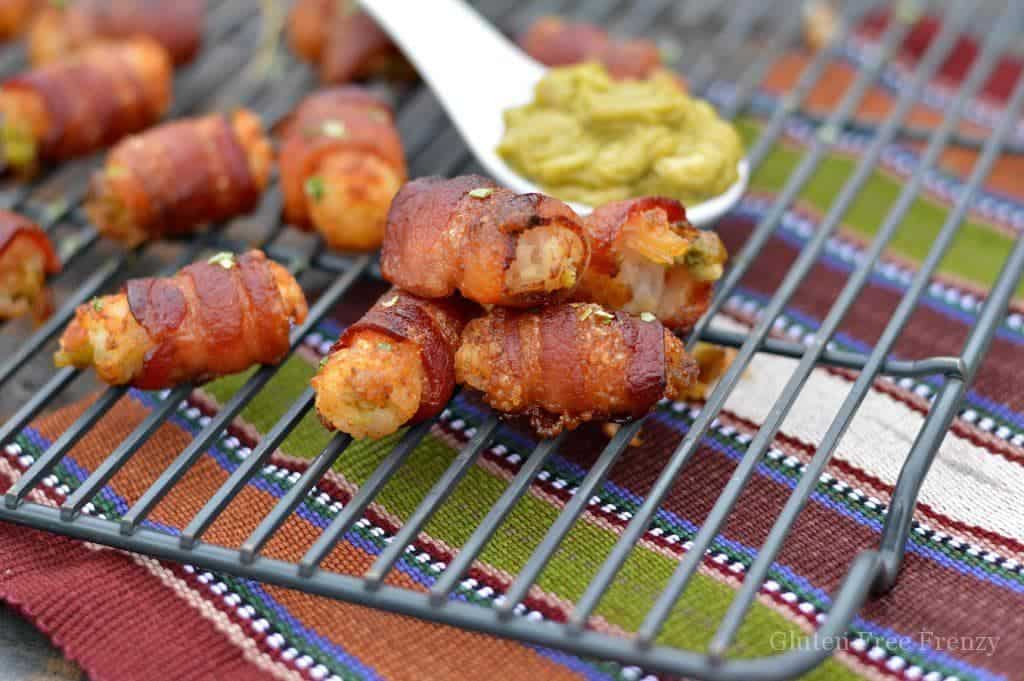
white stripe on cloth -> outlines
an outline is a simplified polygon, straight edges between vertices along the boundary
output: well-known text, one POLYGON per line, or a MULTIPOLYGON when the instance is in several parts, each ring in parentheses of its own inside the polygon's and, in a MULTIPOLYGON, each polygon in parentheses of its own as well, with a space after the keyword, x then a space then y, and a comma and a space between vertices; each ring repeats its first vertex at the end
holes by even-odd
MULTIPOLYGON (((1016 540, 1024 540, 1024 514, 1020 513, 1020 490, 1024 489, 1024 467, 952 433, 947 433, 921 491, 920 500, 936 511, 958 521, 993 531, 1016 540)), ((890 484, 895 484, 901 468, 923 422, 923 416, 899 401, 873 388, 866 397, 834 456, 890 484)), ((782 426, 781 433, 815 445, 820 442, 853 385, 845 379, 820 369, 813 372, 782 426)), ((761 424, 796 367, 797 361, 762 353, 755 358, 726 403, 725 408, 737 416, 761 424)), ((745 327, 720 315, 715 320, 715 327, 741 332, 745 327)))

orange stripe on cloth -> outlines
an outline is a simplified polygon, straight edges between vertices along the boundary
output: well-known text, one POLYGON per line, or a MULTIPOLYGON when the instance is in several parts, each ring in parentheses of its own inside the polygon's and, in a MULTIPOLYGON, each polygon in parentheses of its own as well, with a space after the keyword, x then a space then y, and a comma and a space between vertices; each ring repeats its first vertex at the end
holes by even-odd
MULTIPOLYGON (((306 625, 343 647, 347 652, 390 679, 480 679, 492 674, 499 664, 505 680, 527 679, 578 680, 581 676, 521 644, 268 585, 266 591, 306 625)), ((112 489, 132 503, 191 440, 187 433, 173 423, 165 423, 111 482, 112 489)), ((227 474, 211 456, 202 456, 150 516, 150 520, 182 528, 227 478, 227 474)), ((129 397, 121 400, 69 453, 83 467, 91 471, 149 412, 129 397)), ((203 538, 206 542, 233 547, 240 546, 277 500, 270 494, 247 485, 203 538)), ((266 547, 265 555, 297 562, 321 531, 293 513, 266 547)), ((339 545, 324 562, 324 569, 357 575, 368 570, 375 557, 348 543, 339 545)), ((58 411, 34 425, 48 440, 57 437, 85 408, 84 402, 58 411)), ((395 571, 388 584, 421 591, 425 588, 406 574, 395 571)))
MULTIPOLYGON (((805 108, 818 115, 829 115, 852 84, 859 72, 844 62, 834 62, 826 69, 825 73, 807 98, 805 108)), ((785 95, 793 89, 811 58, 804 54, 789 54, 780 59, 772 68, 764 82, 764 89, 776 95, 785 95)), ((1024 171, 1024 156, 1008 154, 1000 158, 986 182, 987 188, 1014 196, 1020 196, 1020 178, 1024 171)), ((886 117, 894 108, 896 100, 889 91, 881 87, 869 88, 855 116, 864 123, 876 122, 886 117)), ((979 155, 976 151, 951 145, 942 156, 942 165, 947 171, 962 176, 968 175, 979 155)), ((916 105, 907 118, 910 124, 930 128, 939 126, 945 113, 923 105, 916 105)), ((960 127, 961 132, 985 139, 991 131, 969 122, 962 121, 960 127)), ((907 144, 921 152, 924 147, 918 143, 907 144)))

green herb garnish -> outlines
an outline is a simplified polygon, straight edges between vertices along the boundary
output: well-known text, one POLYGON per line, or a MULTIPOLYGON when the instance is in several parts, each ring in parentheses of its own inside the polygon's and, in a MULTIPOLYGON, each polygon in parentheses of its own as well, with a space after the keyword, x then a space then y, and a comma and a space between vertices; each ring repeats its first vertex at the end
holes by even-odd
POLYGON ((94 297, 91 301, 92 308, 98 312, 102 311, 104 304, 102 300, 98 297, 94 297))
POLYGON ((393 347, 390 343, 386 342, 380 342, 376 345, 378 349, 383 351, 388 352, 392 351, 393 347))
POLYGON ((337 139, 345 138, 347 130, 343 121, 331 119, 324 122, 321 127, 321 131, 325 136, 337 139))
POLYGON ((322 369, 326 364, 328 362, 329 356, 325 356, 320 359, 320 360, 318 364, 318 369, 322 369))
POLYGON ((232 269, 236 264, 236 262, 234 254, 230 252, 224 251, 225 252, 220 252, 210 257, 207 262, 214 265, 218 265, 225 269, 232 269))
POLYGON ((468 195, 474 198, 481 199, 487 198, 493 194, 494 189, 489 187, 479 187, 481 188, 476 188, 468 192, 468 195))
POLYGON ((314 202, 318 202, 324 197, 325 191, 324 183, 322 177, 318 176, 312 176, 307 179, 304 186, 306 195, 310 197, 314 202))

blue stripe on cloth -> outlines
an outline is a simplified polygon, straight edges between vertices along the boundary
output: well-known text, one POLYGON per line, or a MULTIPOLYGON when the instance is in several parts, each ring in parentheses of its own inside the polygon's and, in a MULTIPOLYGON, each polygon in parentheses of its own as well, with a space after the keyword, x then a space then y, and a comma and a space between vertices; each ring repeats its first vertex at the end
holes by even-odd
MULTIPOLYGON (((903 651, 908 655, 915 655, 922 660, 956 669, 962 673, 996 681, 1002 677, 972 666, 941 652, 909 640, 903 651)), ((773 563, 770 577, 786 584, 802 597, 826 605, 832 603, 828 593, 814 586, 805 578, 786 565, 773 563)), ((659 509, 656 517, 678 535, 693 538, 698 528, 694 523, 664 509, 659 509)), ((844 508, 825 495, 814 493, 812 500, 855 520, 879 533, 881 525, 875 520, 844 508)), ((714 545, 747 558, 748 564, 757 554, 757 550, 734 540, 719 536, 714 545)), ((633 507, 625 510, 634 511, 643 503, 644 498, 607 480, 603 486, 603 493, 609 493, 632 503, 633 507)), ((514 430, 501 428, 499 434, 521 452, 531 451, 537 441, 514 430)), ((899 639, 901 635, 873 622, 859 618, 854 622, 857 629, 869 632, 886 640, 899 639)), ((579 482, 586 473, 585 469, 555 454, 549 461, 566 470, 573 471, 574 482, 579 482)), ((949 557, 936 551, 912 545, 910 550, 956 570, 949 557)), ((792 489, 796 483, 763 464, 758 467, 759 474, 792 489)), ((470 414, 475 419, 481 419, 486 412, 471 402, 457 398, 455 411, 470 414)), ((715 451, 735 460, 741 457, 742 453, 710 438, 705 438, 705 442, 715 451)), ((654 418, 672 428, 685 432, 678 422, 661 412, 655 412, 654 418)), ((979 577, 976 570, 967 570, 971 576, 979 577)), ((1018 589, 1024 590, 1024 585, 1017 584, 1018 589)))
MULTIPOLYGON (((604 673, 577 657, 536 646, 528 646, 536 652, 595 681, 603 681, 614 678, 604 673)), ((228 577, 228 579, 244 581, 247 588, 258 594, 262 603, 283 618, 287 618, 288 624, 310 644, 317 645, 319 641, 309 640, 307 632, 312 632, 253 581, 244 578, 228 577)), ((287 491, 288 487, 273 479, 269 479, 260 472, 249 481, 251 485, 276 498, 281 498, 287 491)), ((428 589, 437 579, 403 558, 394 567, 428 589)), ((367 539, 354 528, 345 534, 345 540, 373 556, 379 555, 383 549, 381 545, 367 539)), ((296 511, 297 516, 323 530, 330 520, 307 506, 311 502, 307 498, 296 511)), ((239 464, 217 446, 212 446, 207 451, 221 467, 231 473, 239 464)), ((151 393, 131 389, 130 395, 148 408, 154 407, 159 400, 151 393)), ((193 424, 174 413, 169 420, 193 435, 197 430, 193 424)), ((461 600, 469 600, 457 591, 453 596, 461 600)), ((178 534, 178 529, 170 528, 174 534, 178 534)), ((313 632, 318 639, 323 638, 313 632)))

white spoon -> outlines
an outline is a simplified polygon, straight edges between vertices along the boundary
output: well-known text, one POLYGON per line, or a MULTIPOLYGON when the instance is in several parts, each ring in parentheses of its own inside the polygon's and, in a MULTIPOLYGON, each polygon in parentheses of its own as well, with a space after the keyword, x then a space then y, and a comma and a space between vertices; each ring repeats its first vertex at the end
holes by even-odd
MULTIPOLYGON (((503 110, 529 103, 533 97, 534 88, 546 69, 509 41, 480 15, 461 0, 359 0, 362 7, 400 47, 435 93, 479 162, 498 183, 519 193, 540 192, 544 190, 512 170, 496 152, 504 131, 503 110)), ((688 219, 696 226, 709 226, 737 203, 746 189, 749 173, 749 163, 744 158, 738 165, 738 181, 722 194, 698 204, 686 205, 688 219)), ((581 214, 588 214, 592 208, 578 204, 569 204, 581 214)))

